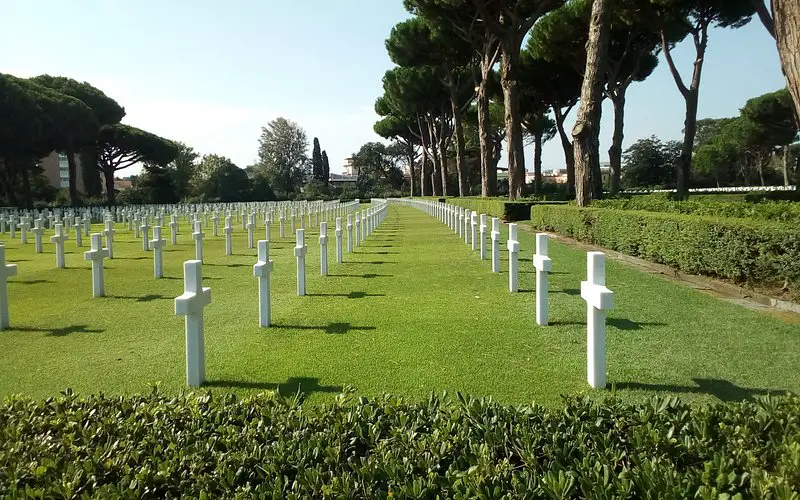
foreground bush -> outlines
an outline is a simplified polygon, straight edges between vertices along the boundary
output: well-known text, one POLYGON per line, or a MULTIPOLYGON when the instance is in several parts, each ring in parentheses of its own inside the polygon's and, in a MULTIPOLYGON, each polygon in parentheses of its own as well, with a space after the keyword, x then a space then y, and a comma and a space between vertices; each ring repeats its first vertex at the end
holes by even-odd
POLYGON ((712 201, 707 199, 682 201, 672 200, 670 193, 659 193, 655 194, 616 199, 598 200, 592 203, 593 208, 613 208, 625 210, 636 210, 656 212, 677 213, 730 218, 743 218, 795 223, 800 222, 800 203, 789 201, 767 201, 763 198, 753 202, 745 201, 712 201))
POLYGON ((539 196, 544 199, 510 201, 504 198, 458 197, 449 197, 446 199, 447 203, 481 213, 485 213, 490 217, 496 217, 507 222, 526 220, 530 219, 530 210, 532 206, 540 204, 566 204, 566 201, 549 200, 546 196, 539 196))
POLYGON ((538 229, 550 231, 675 268, 685 272, 729 279, 736 283, 787 291, 794 300, 800 298, 800 228, 793 225, 741 219, 729 219, 691 215, 594 208, 582 209, 572 206, 533 206, 531 213, 531 224, 538 229))
POLYGON ((790 498, 800 487, 800 397, 766 398, 753 403, 692 407, 672 399, 632 407, 612 400, 602 404, 571 398, 560 409, 503 406, 488 400, 441 401, 435 397, 418 404, 390 397, 368 400, 340 396, 332 406, 306 407, 276 396, 263 395, 241 400, 232 395, 216 401, 210 396, 168 397, 162 395, 78 398, 68 394, 42 403, 18 398, 0 406, 0 496, 172 498, 176 497, 367 498, 657 498, 726 498, 730 496, 790 498))

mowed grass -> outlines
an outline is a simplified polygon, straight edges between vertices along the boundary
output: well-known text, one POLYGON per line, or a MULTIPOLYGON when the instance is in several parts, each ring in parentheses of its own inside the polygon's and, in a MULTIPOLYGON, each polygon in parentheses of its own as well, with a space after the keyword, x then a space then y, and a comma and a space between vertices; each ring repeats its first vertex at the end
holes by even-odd
MULTIPOLYGON (((246 232, 236 222, 232 257, 224 256, 224 238, 206 230, 204 276, 213 298, 205 313, 205 333, 207 386, 211 391, 249 393, 278 389, 285 393, 305 392, 311 402, 326 401, 349 385, 362 395, 395 394, 421 399, 432 391, 459 391, 477 396, 492 396, 503 402, 557 404, 562 394, 586 393, 601 398, 610 391, 591 391, 585 381, 586 307, 579 295, 580 281, 585 279, 585 253, 551 242, 550 327, 537 327, 534 318, 534 276, 530 260, 535 244, 533 234, 521 230, 520 293, 507 292, 506 226, 502 238, 502 273, 492 274, 489 260, 481 261, 460 238, 432 217, 412 208, 392 205, 384 223, 352 255, 345 252, 345 263, 336 264, 334 222, 329 222, 329 277, 319 276, 318 230, 307 229, 307 297, 296 297, 294 235, 280 240, 277 223, 271 230, 273 328, 258 328, 257 281, 251 274, 257 250, 247 248, 246 232)), ((106 298, 92 299, 90 263, 82 261, 89 239, 81 250, 68 240, 67 270, 55 269, 54 245, 46 243, 44 255, 34 254, 33 238, 26 247, 2 234, 9 262, 17 262, 20 274, 9 281, 12 329, 0 333, 0 396, 16 393, 45 398, 69 387, 79 393, 126 393, 147 391, 157 382, 166 393, 184 390, 185 366, 184 319, 174 315, 173 299, 182 292, 182 262, 195 257, 188 223, 182 223, 178 245, 164 251, 166 279, 153 279, 153 258, 123 225, 118 223, 114 259, 106 262, 106 298)), ((693 291, 613 262, 607 262, 607 284, 615 293, 615 306, 608 319, 608 379, 623 399, 641 400, 656 394, 675 394, 692 401, 739 400, 765 393, 800 390, 800 327, 693 291)), ((259 225, 256 239, 263 237, 264 225, 259 225)))

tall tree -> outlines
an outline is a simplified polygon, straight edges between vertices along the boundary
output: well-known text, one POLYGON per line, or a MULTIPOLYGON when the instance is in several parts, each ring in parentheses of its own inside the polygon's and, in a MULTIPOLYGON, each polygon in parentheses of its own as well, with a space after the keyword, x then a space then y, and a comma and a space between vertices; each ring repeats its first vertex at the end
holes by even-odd
POLYGON ((250 188, 248 176, 244 169, 239 168, 227 157, 212 154, 204 155, 197 168, 201 173, 196 182, 194 189, 195 194, 205 201, 222 202, 239 202, 248 200, 250 188))
POLYGON ((584 207, 602 194, 597 188, 598 182, 593 177, 593 172, 599 171, 599 129, 600 125, 603 81, 609 33, 608 16, 608 0, 593 0, 586 54, 586 66, 580 99, 581 103, 573 130, 576 182, 576 199, 578 206, 584 207))
POLYGON ((676 85, 685 102, 685 115, 683 145, 680 167, 677 172, 677 190, 679 198, 687 196, 690 180, 693 148, 698 106, 699 89, 708 41, 708 31, 710 27, 738 28, 747 24, 755 11, 753 0, 652 0, 659 9, 660 34, 663 52, 676 85), (681 33, 688 31, 694 44, 695 56, 690 83, 686 85, 672 57, 672 48, 676 30, 681 33))
POLYGON ((104 125, 99 132, 97 143, 97 148, 100 152, 98 159, 98 169, 105 179, 107 201, 111 205, 115 204, 116 191, 114 185, 114 179, 116 172, 138 163, 146 162, 160 166, 165 166, 174 159, 178 152, 177 148, 174 143, 149 132, 124 124, 104 125))
POLYGON ((387 145, 377 142, 371 142, 363 145, 358 152, 352 155, 354 165, 358 173, 357 185, 360 197, 366 198, 384 194, 387 190, 392 191, 399 191, 403 182, 403 175, 398 166, 398 162, 404 155, 403 147, 397 144, 387 145))
POLYGON ((35 83, 80 100, 90 108, 94 117, 95 127, 88 123, 78 128, 64 130, 64 139, 63 150, 68 159, 70 200, 73 205, 78 205, 77 171, 76 154, 85 149, 95 147, 96 141, 97 127, 119 123, 125 115, 125 110, 114 100, 107 96, 100 90, 85 82, 81 82, 65 77, 55 77, 48 75, 41 75, 30 79, 35 83))
MULTIPOLYGON (((543 144, 553 138, 556 133, 556 128, 555 121, 546 114, 546 112, 540 109, 528 112, 523 114, 522 121, 523 127, 530 136, 534 147, 533 163, 534 169, 534 193, 539 194, 542 189, 542 148, 543 144)), ((525 108, 524 99, 521 107, 525 108)))
MULTIPOLYGON (((387 111, 388 115, 375 123, 373 127, 375 132, 382 137, 388 139, 392 139, 403 146, 406 156, 406 160, 410 175, 410 194, 412 197, 416 194, 415 187, 415 182, 416 174, 415 165, 417 157, 417 149, 419 145, 419 132, 416 122, 405 118, 392 115, 387 111)), ((380 110, 384 109, 381 102, 384 97, 380 97, 376 103, 376 110, 380 115, 380 110)))
POLYGON ((318 138, 315 137, 313 140, 312 157, 311 161, 312 165, 312 179, 323 181, 323 163, 320 144, 318 138))
POLYGON ((675 182, 674 172, 680 156, 680 141, 663 142, 654 136, 647 138, 640 139, 631 145, 623 154, 622 184, 628 188, 646 187, 651 188, 671 188, 675 182))
MULTIPOLYGON (((794 114, 793 101, 787 88, 750 99, 741 110, 742 116, 748 120, 752 125, 751 133, 754 141, 762 147, 765 154, 771 155, 775 148, 781 148, 783 152, 783 160, 782 167, 785 187, 790 184, 790 165, 789 146, 796 138, 798 129, 794 114)), ((763 182, 763 173, 760 169, 761 176, 763 182)))
POLYGON ((280 117, 270 122, 266 127, 262 127, 262 132, 259 142, 259 167, 266 176, 270 185, 279 195, 294 198, 299 192, 300 188, 305 182, 310 172, 307 153, 308 147, 308 141, 305 131, 295 122, 280 117))
POLYGON ((322 158, 322 180, 326 188, 329 184, 330 178, 330 170, 328 157, 327 153, 324 149, 321 154, 322 158))
POLYGON ((175 158, 166 166, 173 179, 177 196, 179 200, 184 200, 190 196, 192 183, 197 169, 197 162, 199 155, 193 148, 181 142, 174 142, 177 152, 175 158))

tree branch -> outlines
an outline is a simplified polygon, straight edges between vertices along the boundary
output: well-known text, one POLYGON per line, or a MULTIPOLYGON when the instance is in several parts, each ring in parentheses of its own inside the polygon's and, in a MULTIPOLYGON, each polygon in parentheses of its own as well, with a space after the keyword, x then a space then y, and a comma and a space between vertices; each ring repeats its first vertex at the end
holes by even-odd
POLYGON ((688 97, 688 91, 676 67, 671 54, 671 50, 667 41, 665 31, 662 29, 660 33, 662 45, 662 49, 673 77, 679 90, 685 99, 688 97))

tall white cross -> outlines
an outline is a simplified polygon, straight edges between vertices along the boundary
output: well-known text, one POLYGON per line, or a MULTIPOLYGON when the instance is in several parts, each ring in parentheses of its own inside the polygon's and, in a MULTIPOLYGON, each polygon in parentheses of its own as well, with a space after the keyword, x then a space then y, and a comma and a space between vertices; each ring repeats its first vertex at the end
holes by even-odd
POLYGON ((472 211, 470 217, 470 222, 471 234, 470 238, 471 242, 471 250, 473 251, 477 250, 476 231, 477 233, 477 212, 472 211))
POLYGON ((296 246, 294 249, 294 253, 297 259, 297 296, 304 296, 306 293, 305 280, 306 282, 305 259, 307 248, 304 241, 304 229, 299 229, 295 231, 296 237, 296 246))
POLYGON ((279 235, 282 240, 285 236, 285 216, 283 210, 281 210, 279 218, 279 235))
POLYGON ((74 223, 71 227, 74 229, 76 246, 78 248, 82 247, 82 226, 81 219, 78 217, 74 218, 74 223))
POLYGON ((509 223, 509 234, 507 243, 507 247, 509 254, 509 292, 518 292, 518 255, 520 247, 518 240, 518 225, 515 223, 509 223))
POLYGON ((147 252, 150 250, 149 243, 149 216, 145 216, 143 219, 143 222, 140 228, 142 233, 142 247, 143 251, 147 252))
POLYGON ((105 223, 105 227, 102 233, 105 237, 106 241, 106 247, 108 250, 108 258, 113 260, 114 256, 113 246, 114 240, 114 236, 116 231, 113 227, 113 221, 107 220, 105 223))
POLYGON ((35 249, 36 253, 42 253, 43 251, 42 237, 45 230, 44 227, 44 220, 38 217, 34 222, 34 227, 32 231, 34 233, 35 245, 35 249))
POLYGON ((581 297, 587 302, 587 381, 592 388, 604 388, 606 384, 606 311, 613 307, 613 293, 605 285, 605 255, 601 252, 587 252, 587 280, 581 282, 581 297))
POLYGON ((463 230, 464 240, 465 244, 470 244, 470 230, 471 218, 472 210, 466 209, 464 216, 464 232, 463 230))
POLYGON ((186 384, 192 387, 199 387, 205 382, 204 328, 203 309, 211 303, 211 289, 202 285, 202 261, 197 260, 184 261, 184 293, 175 299, 175 314, 181 316, 185 316, 186 354, 186 384))
POLYGON ((157 280, 163 277, 163 249, 166 245, 166 240, 162 239, 161 226, 153 226, 153 238, 150 242, 154 255, 154 276, 157 280))
POLYGON ((57 268, 61 269, 66 267, 65 262, 64 242, 69 239, 68 235, 64 234, 64 228, 62 224, 58 223, 55 226, 55 235, 50 237, 50 241, 56 245, 56 260, 57 268))
POLYGON ((177 242, 177 238, 179 226, 177 215, 173 214, 171 217, 171 221, 169 225, 171 234, 171 244, 176 246, 177 242))
POLYGON ((350 254, 353 250, 353 218, 352 214, 347 214, 347 223, 346 228, 348 233, 347 244, 347 250, 350 254))
POLYGON ((342 252, 343 248, 342 235, 342 222, 341 217, 336 217, 335 221, 336 223, 335 236, 336 234, 336 247, 337 263, 343 263, 343 257, 342 252))
POLYGON ((194 232, 192 233, 192 237, 195 241, 195 260, 202 262, 203 258, 203 240, 205 236, 202 229, 202 222, 198 220, 194 222, 194 232))
POLYGON ((486 255, 486 241, 487 219, 487 214, 480 214, 480 224, 479 229, 480 239, 480 243, 479 247, 480 251, 480 259, 485 261, 486 255))
POLYGON ((96 233, 91 235, 91 250, 84 253, 84 261, 91 261, 92 271, 93 297, 101 297, 105 296, 104 283, 104 273, 103 260, 109 255, 109 251, 101 246, 103 237, 101 233, 96 233))
POLYGON ((327 222, 320 222, 320 234, 319 238, 320 252, 320 271, 322 276, 328 276, 327 241, 328 240, 327 233, 327 222))
POLYGON ((289 231, 293 234, 295 233, 296 223, 296 210, 292 208, 291 215, 291 231, 289 231))
POLYGON ((140 233, 141 227, 139 223, 140 223, 140 219, 138 215, 138 214, 134 216, 133 222, 135 234, 135 238, 138 239, 140 238, 140 233))
POLYGON ((248 221, 246 226, 248 235, 248 248, 250 249, 254 248, 254 231, 255 227, 254 216, 255 215, 251 214, 248 217, 248 221))
POLYGON ((225 237, 225 248, 226 256, 232 255, 232 231, 233 231, 231 223, 232 223, 231 216, 229 215, 225 217, 225 225, 224 229, 225 237))
POLYGON ((9 328, 10 323, 8 289, 7 284, 8 278, 15 276, 17 273, 17 264, 5 264, 5 246, 0 242, 0 331, 9 328))
POLYGON ((90 214, 86 214, 83 219, 83 236, 89 236, 91 231, 91 216, 90 214))
POLYGON ((273 261, 269 259, 269 242, 261 239, 258 243, 258 259, 253 268, 254 276, 258 277, 259 301, 259 323, 261 327, 269 327, 271 323, 270 291, 270 276, 273 266, 273 261))
POLYGON ((217 212, 215 211, 212 218, 213 224, 213 236, 216 237, 218 236, 219 220, 219 216, 217 212))
POLYGON ((495 217, 491 218, 492 225, 491 238, 492 268, 492 273, 498 273, 500 267, 499 244, 500 237, 499 226, 499 219, 495 217))
POLYGON ((359 212, 356 212, 355 217, 355 246, 359 246, 361 242, 361 217, 359 212))
POLYGON ((533 257, 533 265, 536 270, 536 321, 538 325, 544 326, 548 325, 548 274, 552 268, 552 262, 548 255, 548 235, 545 233, 536 233, 536 251, 533 257))
POLYGON ((28 216, 22 217, 20 222, 18 226, 20 230, 21 236, 21 244, 27 244, 27 233, 31 228, 28 216))

